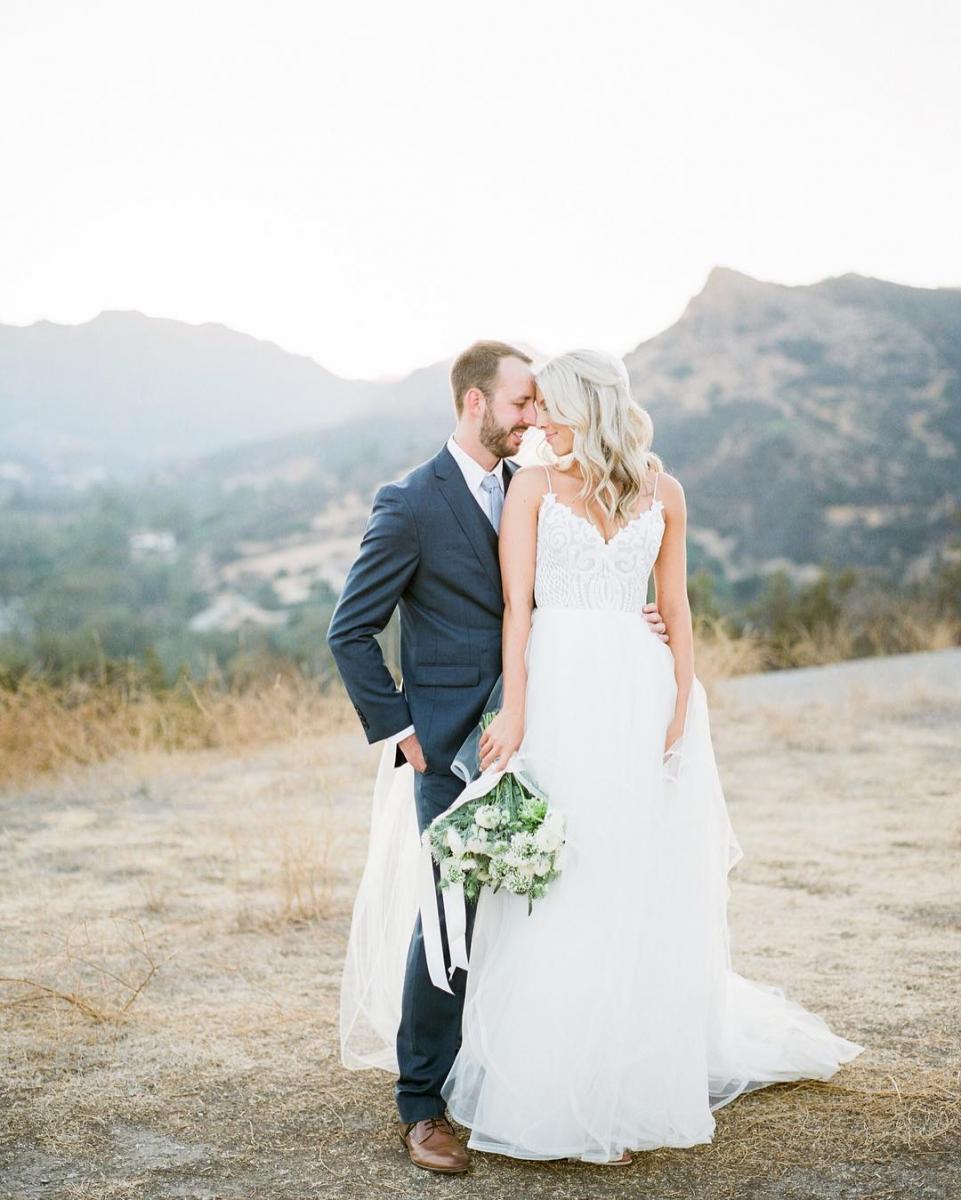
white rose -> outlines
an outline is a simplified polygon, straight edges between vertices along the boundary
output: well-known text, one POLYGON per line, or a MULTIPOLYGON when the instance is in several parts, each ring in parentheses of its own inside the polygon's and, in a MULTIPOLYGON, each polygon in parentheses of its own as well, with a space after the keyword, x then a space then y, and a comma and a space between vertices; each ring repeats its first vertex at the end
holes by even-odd
POLYGON ((551 852, 557 849, 561 844, 563 839, 559 832, 552 826, 547 826, 546 823, 540 826, 535 833, 534 838, 537 849, 542 852, 551 852))
POLYGON ((461 836, 455 827, 452 826, 447 829, 445 840, 446 844, 454 856, 458 858, 464 854, 465 850, 464 842, 461 836))

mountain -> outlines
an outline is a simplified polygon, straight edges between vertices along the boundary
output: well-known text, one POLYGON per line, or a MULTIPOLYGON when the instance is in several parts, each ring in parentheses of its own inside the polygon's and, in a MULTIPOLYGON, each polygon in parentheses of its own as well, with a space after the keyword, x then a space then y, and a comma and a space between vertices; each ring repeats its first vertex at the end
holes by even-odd
POLYGON ((920 289, 850 274, 804 286, 784 286, 718 267, 675 324, 626 355, 635 397, 652 414, 656 447, 687 489, 693 540, 730 578, 782 566, 810 568, 823 561, 877 566, 897 573, 923 572, 933 550, 957 533, 961 492, 961 289, 920 289))
MULTIPOLYGON (((717 266, 675 324, 625 355, 636 397, 653 416, 656 449, 686 488, 689 514, 689 570, 706 566, 735 587, 782 566, 798 579, 813 577, 821 564, 868 566, 895 580, 924 574, 937 554, 958 536, 961 495, 961 289, 920 289, 850 274, 803 286, 784 286, 717 266)), ((322 576, 335 587, 354 552, 375 487, 435 453, 453 425, 445 362, 435 363, 394 382, 342 380, 310 359, 214 324, 196 326, 129 313, 104 313, 82 326, 0 327, 0 497, 24 497, 52 462, 74 484, 118 475, 132 485, 166 488, 194 513, 220 564, 254 555, 260 571, 273 571, 272 543, 298 562, 298 545, 336 544, 336 562, 322 576)))
POLYGON ((217 324, 192 325, 175 320, 152 318, 137 312, 104 312, 89 322, 73 326, 41 321, 24 328, 0 325, 0 456, 41 458, 50 466, 107 470, 132 477, 151 464, 309 428, 323 427, 369 411, 383 395, 383 385, 338 378, 311 359, 217 324))

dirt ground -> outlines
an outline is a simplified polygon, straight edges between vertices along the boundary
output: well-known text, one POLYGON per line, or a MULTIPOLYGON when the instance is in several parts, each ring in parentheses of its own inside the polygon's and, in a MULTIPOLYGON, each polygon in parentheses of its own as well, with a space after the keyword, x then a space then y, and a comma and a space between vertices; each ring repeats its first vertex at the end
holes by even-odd
POLYGON ((397 1137, 391 1075, 377 1071, 348 1072, 338 1063, 337 1008, 341 965, 363 854, 377 753, 339 715, 329 732, 250 752, 129 755, 0 796, 2 1115, 0 1196, 28 1200, 38 1197, 239 1200, 321 1197, 628 1197, 764 1200, 945 1198, 961 1196, 961 888, 961 697, 938 664, 895 686, 877 664, 865 663, 855 687, 840 688, 830 674, 792 696, 789 672, 776 685, 711 688, 712 732, 729 809, 746 856, 732 872, 730 915, 734 966, 749 977, 776 984, 868 1049, 827 1083, 780 1084, 743 1097, 719 1112, 711 1145, 641 1154, 628 1169, 529 1163, 476 1153, 467 1176, 438 1177, 412 1167, 397 1137))

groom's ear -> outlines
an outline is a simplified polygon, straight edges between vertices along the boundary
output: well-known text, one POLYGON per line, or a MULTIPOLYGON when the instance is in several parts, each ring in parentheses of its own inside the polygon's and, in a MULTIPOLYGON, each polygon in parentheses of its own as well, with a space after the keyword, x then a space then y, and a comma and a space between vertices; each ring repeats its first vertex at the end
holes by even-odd
POLYGON ((486 398, 482 390, 477 387, 471 387, 464 394, 463 408, 465 412, 474 417, 479 417, 483 415, 484 409, 486 402, 486 398))

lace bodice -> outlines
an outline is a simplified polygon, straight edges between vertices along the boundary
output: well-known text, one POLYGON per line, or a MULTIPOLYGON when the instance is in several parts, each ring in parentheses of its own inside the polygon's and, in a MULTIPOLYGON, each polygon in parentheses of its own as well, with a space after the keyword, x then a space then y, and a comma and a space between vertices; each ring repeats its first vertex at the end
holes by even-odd
POLYGON ((640 613, 647 600, 649 576, 658 555, 665 526, 662 501, 655 498, 650 506, 617 531, 607 544, 597 528, 556 498, 552 489, 543 496, 538 514, 534 595, 537 608, 553 607, 634 611, 640 613))

